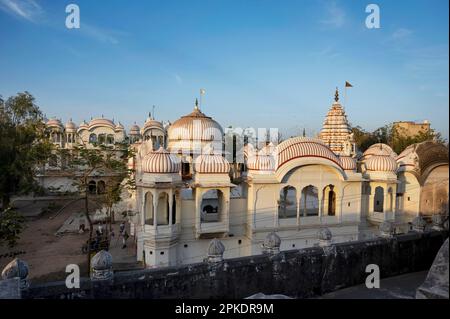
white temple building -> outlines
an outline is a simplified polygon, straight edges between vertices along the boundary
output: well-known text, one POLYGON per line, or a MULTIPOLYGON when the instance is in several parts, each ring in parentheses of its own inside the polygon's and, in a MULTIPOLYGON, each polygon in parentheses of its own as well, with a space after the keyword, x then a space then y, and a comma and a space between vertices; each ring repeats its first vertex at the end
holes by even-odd
POLYGON ((128 201, 128 208, 132 212, 131 231, 137 244, 136 258, 150 268, 201 262, 212 238, 219 238, 225 247, 225 258, 261 254, 263 241, 269 233, 276 232, 281 239, 281 250, 309 247, 319 243, 317 233, 326 227, 330 231, 334 242, 352 241, 373 236, 382 222, 391 222, 396 232, 407 231, 413 219, 419 216, 429 217, 434 214, 448 214, 448 151, 445 146, 431 141, 409 146, 398 157, 387 144, 374 144, 359 157, 348 120, 336 90, 335 99, 325 119, 319 138, 299 137, 290 138, 276 145, 270 143, 258 149, 258 145, 243 142, 244 164, 237 166, 225 159, 224 132, 219 122, 201 112, 197 102, 192 112, 166 126, 150 116, 141 129, 135 123, 126 137, 122 126, 105 119, 97 119, 81 124, 74 135, 76 127, 71 124, 64 127, 54 119, 47 123, 55 135, 54 142, 63 146, 80 141, 89 143, 95 137, 107 142, 127 139, 136 151, 134 158, 129 159, 129 165, 134 171, 136 189, 128 201), (232 170, 240 167, 239 174, 232 170))

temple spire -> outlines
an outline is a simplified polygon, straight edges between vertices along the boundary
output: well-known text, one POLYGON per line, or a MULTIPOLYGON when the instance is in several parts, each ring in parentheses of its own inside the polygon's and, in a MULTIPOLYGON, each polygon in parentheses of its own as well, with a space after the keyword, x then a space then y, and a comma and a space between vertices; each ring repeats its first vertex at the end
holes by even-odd
POLYGON ((338 89, 336 86, 335 97, 335 102, 338 102, 339 100, 339 94, 338 89))

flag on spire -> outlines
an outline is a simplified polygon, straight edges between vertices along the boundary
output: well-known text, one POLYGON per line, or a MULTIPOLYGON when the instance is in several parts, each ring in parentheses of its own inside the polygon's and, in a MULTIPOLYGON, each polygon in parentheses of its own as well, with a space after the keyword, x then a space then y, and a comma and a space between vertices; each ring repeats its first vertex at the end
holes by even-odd
POLYGON ((345 85, 346 89, 348 87, 353 87, 353 85, 351 84, 347 81, 346 80, 345 85))

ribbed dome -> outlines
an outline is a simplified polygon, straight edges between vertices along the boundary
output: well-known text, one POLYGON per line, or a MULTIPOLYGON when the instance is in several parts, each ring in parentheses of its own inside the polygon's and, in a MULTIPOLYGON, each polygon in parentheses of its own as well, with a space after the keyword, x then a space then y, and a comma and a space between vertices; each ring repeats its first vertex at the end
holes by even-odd
POLYGON ((312 138, 300 137, 294 137, 296 138, 291 138, 279 144, 277 148, 278 164, 277 170, 279 168, 289 161, 297 158, 308 157, 315 157, 328 159, 336 164, 341 167, 341 163, 339 159, 333 151, 329 148, 320 140, 312 138))
POLYGON ((225 248, 225 247, 221 241, 215 238, 210 242, 210 243, 208 247, 208 252, 207 250, 208 255, 213 257, 216 256, 221 256, 224 254, 225 248))
POLYGON ((82 123, 80 123, 79 129, 88 129, 89 125, 88 127, 88 122, 87 124, 84 120, 82 123))
POLYGON ((344 170, 356 170, 356 163, 355 159, 350 156, 340 156, 339 158, 341 162, 342 166, 344 170))
POLYGON ((120 122, 116 125, 115 130, 120 130, 121 131, 125 130, 124 126, 123 126, 120 122))
POLYGON ((391 172, 395 172, 397 169, 397 163, 393 157, 389 155, 388 151, 386 149, 378 148, 378 151, 376 148, 370 158, 365 161, 366 170, 370 171, 391 172))
POLYGON ((131 126, 130 131, 130 135, 139 135, 140 133, 140 129, 138 125, 135 124, 131 126))
POLYGON ((70 119, 65 125, 66 132, 67 131, 75 131, 77 128, 75 123, 70 119))
POLYGON ((180 118, 171 125, 168 130, 168 139, 175 142, 180 141, 222 141, 223 129, 216 121, 202 113, 196 105, 193 112, 180 118))
POLYGON ((143 128, 144 132, 149 129, 152 128, 158 128, 156 129, 164 130, 163 124, 159 121, 155 120, 153 117, 149 117, 144 124, 143 128))
POLYGON ((338 153, 344 151, 344 144, 350 140, 351 135, 352 131, 347 119, 345 112, 342 106, 339 102, 338 96, 338 92, 336 90, 336 96, 335 101, 332 105, 325 118, 322 129, 319 135, 319 137, 325 144, 329 146, 332 151, 338 153))
POLYGON ((363 154, 363 158, 361 159, 365 160, 369 159, 372 155, 376 154, 380 155, 385 155, 390 156, 394 158, 398 156, 397 155, 392 149, 389 145, 382 143, 378 143, 371 145, 363 154), (380 152, 381 149, 382 154, 380 152))
POLYGON ((195 171, 199 173, 220 174, 228 174, 230 170, 230 165, 228 161, 222 156, 217 154, 204 154, 197 157, 195 161, 195 171))
POLYGON ((249 170, 258 171, 271 171, 275 170, 275 160, 273 156, 267 154, 261 153, 257 154, 254 154, 250 156, 247 160, 247 167, 249 170))
POLYGON ((181 166, 179 159, 175 155, 171 154, 167 151, 160 147, 157 151, 149 153, 143 160, 142 168, 143 172, 150 173, 179 173, 181 166))
POLYGON ((54 118, 51 119, 45 124, 49 127, 54 127, 63 128, 62 122, 58 119, 54 118))
POLYGON ((94 118, 96 119, 92 119, 88 124, 90 128, 98 126, 106 126, 110 127, 114 129, 116 128, 115 124, 111 120, 103 118, 94 118))
POLYGON ((281 239, 278 234, 274 233, 276 232, 270 232, 266 237, 264 241, 264 247, 267 248, 279 248, 281 244, 281 239))

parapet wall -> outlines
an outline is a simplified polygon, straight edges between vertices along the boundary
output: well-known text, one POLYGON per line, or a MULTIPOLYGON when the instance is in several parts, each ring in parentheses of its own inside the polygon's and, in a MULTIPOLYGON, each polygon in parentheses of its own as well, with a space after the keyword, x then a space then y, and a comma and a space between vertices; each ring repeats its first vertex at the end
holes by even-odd
POLYGON ((297 250, 283 251, 279 253, 231 259, 216 263, 207 262, 183 266, 127 272, 117 272, 111 280, 100 281, 82 280, 80 289, 67 289, 64 282, 57 282, 33 286, 22 292, 22 298, 174 298, 244 298, 259 292, 267 294, 282 294, 297 298, 313 297, 347 287, 364 283, 368 274, 365 272, 367 264, 377 264, 380 268, 381 278, 393 276, 410 272, 428 270, 441 246, 448 236, 446 231, 433 231, 422 233, 413 232, 388 238, 383 238, 361 241, 335 244, 324 247, 316 247, 297 250))

